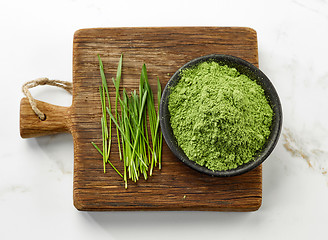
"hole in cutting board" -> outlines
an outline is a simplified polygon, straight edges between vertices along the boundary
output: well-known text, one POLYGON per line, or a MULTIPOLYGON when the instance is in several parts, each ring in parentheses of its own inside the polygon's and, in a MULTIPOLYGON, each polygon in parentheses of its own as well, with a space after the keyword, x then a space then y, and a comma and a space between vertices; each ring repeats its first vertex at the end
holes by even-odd
POLYGON ((41 119, 40 117, 38 118, 42 121, 45 121, 47 118, 46 114, 44 114, 44 119, 41 119))

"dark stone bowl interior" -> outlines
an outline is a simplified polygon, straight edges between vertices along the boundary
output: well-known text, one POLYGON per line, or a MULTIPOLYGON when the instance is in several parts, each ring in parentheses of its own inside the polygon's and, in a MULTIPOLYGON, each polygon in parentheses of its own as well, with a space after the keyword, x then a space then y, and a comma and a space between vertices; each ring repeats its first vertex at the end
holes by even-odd
POLYGON ((280 135, 282 123, 282 113, 281 104, 277 93, 274 87, 270 81, 265 75, 265 74, 252 64, 242 59, 229 55, 213 54, 197 58, 189 62, 180 68, 171 78, 167 84, 163 92, 160 105, 160 125, 165 140, 168 146, 178 159, 179 159, 188 166, 200 172, 213 176, 224 177, 240 175, 249 171, 257 167, 268 157, 275 147, 280 135), (274 114, 271 129, 271 133, 267 141, 262 150, 257 153, 253 160, 234 169, 225 171, 213 171, 203 166, 201 166, 190 160, 188 158, 183 151, 178 145, 170 124, 170 114, 168 108, 168 101, 171 87, 175 86, 179 82, 181 70, 192 67, 204 61, 215 61, 222 65, 227 65, 236 68, 241 74, 245 74, 251 79, 257 82, 264 89, 267 99, 273 110, 274 114))

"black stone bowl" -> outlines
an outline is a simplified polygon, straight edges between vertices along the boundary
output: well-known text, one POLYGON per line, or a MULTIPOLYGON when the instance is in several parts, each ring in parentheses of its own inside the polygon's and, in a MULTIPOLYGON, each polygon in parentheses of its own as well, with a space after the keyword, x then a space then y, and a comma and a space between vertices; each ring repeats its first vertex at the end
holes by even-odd
POLYGON ((252 64, 240 58, 228 55, 213 54, 197 58, 189 62, 180 68, 171 78, 167 84, 163 92, 160 105, 160 125, 165 140, 168 146, 178 159, 179 159, 188 166, 200 172, 213 176, 224 177, 240 175, 249 171, 257 167, 268 157, 275 147, 280 135, 282 123, 282 113, 281 104, 277 93, 274 87, 270 81, 265 75, 265 74, 252 64), (245 74, 251 79, 257 82, 264 90, 267 99, 273 110, 273 118, 270 135, 267 141, 263 147, 256 155, 253 160, 234 169, 223 171, 213 171, 188 159, 184 152, 178 145, 170 124, 170 114, 168 108, 168 102, 171 87, 175 86, 179 82, 181 70, 192 67, 204 61, 213 61, 217 62, 221 65, 226 65, 237 69, 241 74, 245 74))

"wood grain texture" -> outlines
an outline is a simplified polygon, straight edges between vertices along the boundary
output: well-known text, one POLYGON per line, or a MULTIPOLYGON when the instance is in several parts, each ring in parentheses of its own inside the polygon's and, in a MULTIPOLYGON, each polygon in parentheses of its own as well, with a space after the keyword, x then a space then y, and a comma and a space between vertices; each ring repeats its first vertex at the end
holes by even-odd
MULTIPOLYGON (((110 79, 115 76, 120 53, 124 54, 123 64, 122 85, 129 91, 138 87, 142 64, 146 63, 151 86, 156 94, 156 78, 159 77, 163 89, 170 78, 178 68, 194 58, 209 54, 228 54, 236 56, 248 61, 258 66, 257 36, 255 30, 248 28, 191 27, 173 27, 171 28, 128 28, 84 29, 77 31, 74 36, 73 49, 73 102, 71 107, 66 108, 38 102, 38 106, 48 116, 45 121, 39 120, 30 107, 26 99, 21 100, 21 137, 31 137, 67 131, 72 132, 74 144, 74 171, 73 198, 75 207, 80 210, 100 211, 107 210, 200 210, 223 211, 254 211, 260 207, 262 199, 262 170, 261 166, 246 174, 239 176, 227 178, 220 178, 212 177, 196 172, 182 163, 173 155, 164 142, 163 149, 162 170, 155 169, 153 176, 146 181, 141 179, 138 183, 129 182, 128 189, 125 189, 123 180, 108 165, 106 174, 103 171, 102 158, 89 142, 93 141, 101 146, 101 128, 100 123, 101 107, 98 88, 101 83, 97 54, 101 56, 108 81, 111 99, 114 103, 115 91, 110 79)), ((114 136, 110 158, 111 162, 122 172, 122 164, 119 160, 116 136, 113 128, 114 136)))
POLYGON ((38 107, 42 112, 46 113, 46 120, 42 121, 38 117, 32 109, 28 99, 23 97, 20 104, 20 134, 22 138, 28 138, 54 134, 65 132, 70 132, 71 121, 70 120, 70 108, 66 107, 58 106, 47 103, 41 101, 35 100, 38 107))
MULTIPOLYGON (((76 32, 74 38, 73 67, 73 84, 72 131, 74 142, 74 204, 78 210, 203 210, 226 211, 250 211, 258 209, 261 205, 262 193, 262 174, 261 167, 241 176, 226 178, 217 178, 204 175, 189 168, 177 160, 165 143, 163 147, 163 161, 162 170, 156 169, 154 175, 147 180, 140 180, 137 184, 129 182, 128 189, 124 189, 124 184, 122 180, 109 166, 103 174, 102 160, 99 154, 89 142, 101 143, 101 135, 100 118, 101 114, 98 87, 101 83, 97 55, 98 53, 102 58, 106 75, 109 80, 115 75, 120 54, 124 53, 123 68, 123 86, 129 90, 137 89, 142 65, 146 63, 151 86, 156 90, 156 78, 159 77, 163 88, 173 73, 181 66, 194 58, 213 53, 233 55, 244 59, 258 66, 257 36, 254 30, 247 28, 189 27, 176 27, 174 28, 122 28, 100 29, 84 29, 76 32)), ((122 164, 118 159, 118 150, 116 142, 116 135, 114 138, 110 160, 122 171, 122 164)), ((111 83, 110 92, 113 100, 116 93, 111 83)))

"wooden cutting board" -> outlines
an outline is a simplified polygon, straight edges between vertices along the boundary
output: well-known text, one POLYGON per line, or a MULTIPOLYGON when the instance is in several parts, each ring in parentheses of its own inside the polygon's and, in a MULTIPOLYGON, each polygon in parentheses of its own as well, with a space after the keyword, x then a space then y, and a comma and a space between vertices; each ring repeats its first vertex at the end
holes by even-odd
MULTIPOLYGON (((69 132, 73 135, 74 147, 74 174, 73 195, 75 207, 79 210, 201 210, 224 211, 254 211, 260 207, 262 199, 262 170, 261 166, 244 175, 228 178, 217 178, 198 173, 183 164, 175 157, 164 142, 161 170, 155 169, 153 176, 146 181, 141 179, 138 183, 129 182, 128 189, 124 189, 124 182, 108 165, 106 174, 103 170, 102 158, 89 142, 94 141, 101 146, 101 130, 100 121, 101 111, 98 88, 101 83, 97 54, 102 57, 105 71, 110 87, 110 95, 114 102, 115 91, 110 79, 115 76, 120 53, 124 53, 123 68, 123 86, 129 90, 137 89, 141 71, 142 64, 146 63, 151 86, 156 93, 156 80, 158 76, 163 88, 175 71, 181 66, 194 58, 213 53, 234 55, 248 61, 258 66, 257 34, 253 29, 237 27, 230 28, 216 27, 162 27, 160 28, 123 28, 83 29, 76 32, 74 36, 73 51, 73 101, 71 107, 61 107, 38 101, 38 106, 47 116, 45 121, 39 120, 32 110, 26 98, 22 99, 21 104, 20 129, 22 137, 32 137, 63 132, 69 132)), ((112 152, 110 158, 114 165, 122 171, 122 162, 119 161, 116 134, 113 138, 112 152)))

